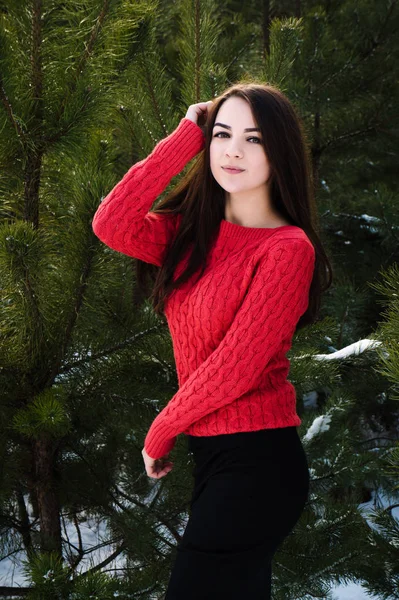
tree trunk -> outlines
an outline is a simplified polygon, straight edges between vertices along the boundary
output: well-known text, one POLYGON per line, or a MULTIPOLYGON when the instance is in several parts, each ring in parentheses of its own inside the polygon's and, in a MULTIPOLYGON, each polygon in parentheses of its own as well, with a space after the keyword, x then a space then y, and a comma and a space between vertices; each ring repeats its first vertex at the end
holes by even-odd
POLYGON ((262 33, 263 41, 262 39, 263 47, 263 57, 265 57, 269 54, 270 50, 270 30, 269 32, 271 18, 270 15, 270 0, 263 0, 262 5, 262 33))
POLYGON ((38 229, 39 225, 39 193, 42 158, 42 153, 35 152, 28 155, 24 179, 24 195, 25 199, 24 210, 24 219, 32 223, 35 229, 38 229))
POLYGON ((33 453, 35 473, 35 484, 37 501, 39 514, 41 551, 46 552, 56 551, 62 558, 61 524, 60 519, 60 511, 58 493, 56 486, 55 467, 55 448, 53 443, 48 440, 42 439, 33 441, 33 453))

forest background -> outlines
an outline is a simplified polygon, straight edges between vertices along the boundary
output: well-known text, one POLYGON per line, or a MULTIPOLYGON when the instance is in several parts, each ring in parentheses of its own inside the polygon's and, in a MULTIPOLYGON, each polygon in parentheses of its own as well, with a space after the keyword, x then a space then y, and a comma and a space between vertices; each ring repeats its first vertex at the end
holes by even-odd
POLYGON ((105 247, 92 232, 91 222, 99 203, 134 163, 146 157, 158 142, 174 130, 190 104, 211 99, 235 82, 252 79, 277 85, 298 108, 309 139, 322 238, 334 268, 334 283, 323 299, 322 320, 296 334, 290 353, 290 380, 296 386, 301 425, 299 432, 310 462, 311 484, 309 500, 300 521, 275 555, 273 570, 274 600, 335 598, 339 585, 356 582, 377 599, 399 598, 399 454, 398 437, 399 363, 399 200, 397 192, 399 15, 397 0, 324 1, 148 0, 0 0, 0 574, 0 597, 39 599, 163 599, 176 549, 188 518, 192 463, 182 435, 174 448, 174 469, 159 481, 146 476, 141 451, 150 423, 178 389, 170 333, 137 287, 135 260, 105 247))

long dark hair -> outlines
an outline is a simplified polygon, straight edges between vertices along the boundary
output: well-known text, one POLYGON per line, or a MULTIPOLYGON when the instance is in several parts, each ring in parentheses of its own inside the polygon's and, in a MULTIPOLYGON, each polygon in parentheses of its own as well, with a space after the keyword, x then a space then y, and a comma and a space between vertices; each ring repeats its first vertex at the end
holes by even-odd
POLYGON ((322 294, 332 285, 332 268, 318 235, 319 223, 315 200, 309 148, 302 123, 294 108, 286 96, 275 86, 252 82, 234 84, 213 100, 203 129, 205 136, 205 147, 195 156, 189 169, 174 188, 152 211, 159 213, 173 214, 179 224, 175 235, 168 248, 161 268, 137 259, 137 283, 148 297, 147 279, 148 275, 153 285, 150 300, 156 313, 163 317, 166 298, 172 290, 186 281, 200 269, 199 278, 205 270, 207 254, 216 237, 221 221, 225 216, 225 191, 214 179, 210 166, 210 146, 213 128, 217 113, 224 101, 233 96, 241 97, 249 103, 256 125, 260 130, 271 171, 271 181, 270 194, 273 207, 288 223, 302 228, 315 248, 315 267, 309 295, 309 306, 298 322, 296 330, 318 319, 322 294), (191 253, 186 267, 177 279, 173 278, 176 267, 190 249, 191 253))

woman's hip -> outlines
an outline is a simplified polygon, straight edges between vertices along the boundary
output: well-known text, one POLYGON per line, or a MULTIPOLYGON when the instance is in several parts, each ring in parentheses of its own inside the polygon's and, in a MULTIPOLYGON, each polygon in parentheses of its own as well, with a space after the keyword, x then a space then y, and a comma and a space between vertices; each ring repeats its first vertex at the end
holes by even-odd
POLYGON ((278 530, 283 534, 290 531, 299 518, 308 497, 309 487, 309 474, 307 458, 299 436, 296 427, 283 428, 197 438, 190 436, 188 446, 194 457, 194 486, 190 504, 191 510, 195 502, 205 495, 203 506, 220 505, 220 510, 243 515, 247 512, 258 517, 266 529, 272 527, 274 518, 278 530))

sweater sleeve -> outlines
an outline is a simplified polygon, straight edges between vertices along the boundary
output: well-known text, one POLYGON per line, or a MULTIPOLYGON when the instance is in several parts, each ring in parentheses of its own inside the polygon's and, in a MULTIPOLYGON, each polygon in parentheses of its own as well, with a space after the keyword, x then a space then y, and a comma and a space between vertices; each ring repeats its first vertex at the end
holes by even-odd
POLYGON ((93 218, 92 228, 96 236, 110 248, 127 255, 158 266, 162 265, 165 251, 177 227, 179 215, 158 214, 149 210, 156 199, 166 188, 169 183, 204 146, 204 135, 202 130, 196 123, 184 117, 174 131, 156 145, 149 156, 133 165, 100 204, 93 218))
POLYGON ((275 241, 261 260, 245 296, 226 334, 218 346, 199 367, 195 370, 154 420, 147 434, 144 444, 147 454, 154 459, 162 457, 172 449, 176 441, 176 436, 202 417, 230 403, 256 386, 258 379, 284 339, 294 335, 297 322, 308 306, 309 292, 314 270, 315 252, 312 244, 303 238, 275 241))

